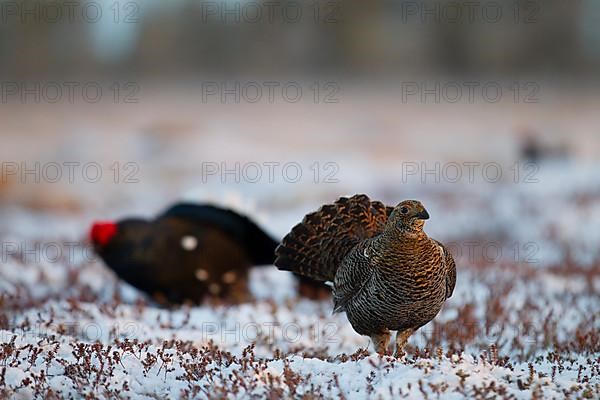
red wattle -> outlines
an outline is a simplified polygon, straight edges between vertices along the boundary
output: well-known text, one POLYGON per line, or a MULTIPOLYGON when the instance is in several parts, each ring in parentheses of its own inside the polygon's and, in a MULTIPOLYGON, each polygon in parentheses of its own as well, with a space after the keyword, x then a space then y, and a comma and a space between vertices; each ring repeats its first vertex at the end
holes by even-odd
POLYGON ((95 244, 103 246, 109 243, 112 238, 117 232, 117 225, 112 222, 95 222, 92 226, 90 233, 90 240, 95 244))

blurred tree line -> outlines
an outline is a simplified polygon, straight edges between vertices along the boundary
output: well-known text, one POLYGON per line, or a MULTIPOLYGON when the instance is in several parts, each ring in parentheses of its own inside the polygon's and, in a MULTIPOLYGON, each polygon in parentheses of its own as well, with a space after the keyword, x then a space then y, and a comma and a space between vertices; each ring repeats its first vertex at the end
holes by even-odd
POLYGON ((206 74, 232 74, 265 75, 290 74, 383 75, 420 73, 483 74, 546 73, 550 75, 593 75, 600 66, 600 2, 592 0, 576 1, 559 0, 545 1, 510 0, 456 1, 424 0, 420 1, 376 0, 368 2, 356 0, 256 1, 144 0, 135 2, 110 0, 5 1, 1 3, 0 38, 0 72, 4 79, 39 79, 43 77, 133 75, 137 77, 197 77, 206 74), (503 15, 498 20, 494 12, 499 7, 503 15), (56 18, 56 8, 61 9, 62 17, 56 18), (99 8, 103 12, 99 19, 94 12, 99 8), (73 18, 67 14, 69 6, 74 12, 73 18), (302 14, 299 19, 295 13, 299 8, 302 14))

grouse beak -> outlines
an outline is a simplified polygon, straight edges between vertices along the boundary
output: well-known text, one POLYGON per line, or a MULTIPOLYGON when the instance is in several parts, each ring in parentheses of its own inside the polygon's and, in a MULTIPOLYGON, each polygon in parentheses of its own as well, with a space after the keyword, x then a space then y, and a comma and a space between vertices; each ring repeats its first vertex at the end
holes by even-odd
POLYGON ((422 220, 426 220, 429 219, 429 215, 427 211, 424 208, 423 210, 416 214, 417 218, 422 220))

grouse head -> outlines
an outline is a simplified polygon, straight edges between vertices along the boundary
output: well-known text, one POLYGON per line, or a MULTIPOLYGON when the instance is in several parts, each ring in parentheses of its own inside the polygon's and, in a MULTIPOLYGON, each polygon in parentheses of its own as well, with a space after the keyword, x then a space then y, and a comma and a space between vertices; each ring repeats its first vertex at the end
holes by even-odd
POLYGON ((429 214, 422 204, 422 203, 416 200, 406 200, 399 203, 392 212, 387 222, 386 229, 390 229, 406 233, 420 233, 424 227, 425 220, 429 219, 429 214))
POLYGON ((119 239, 126 237, 133 241, 136 239, 141 239, 147 234, 150 229, 150 222, 142 219, 129 219, 116 222, 108 221, 94 222, 90 230, 90 240, 97 250, 101 250, 107 247, 114 246, 119 239))
MULTIPOLYGON (((152 246, 152 225, 149 221, 141 219, 127 219, 116 222, 98 222, 94 223, 90 231, 90 239, 96 253, 102 257, 113 270, 135 270, 136 264, 144 264, 133 262, 141 257, 138 255, 152 246)), ((122 271, 114 271, 118 273, 122 271)))

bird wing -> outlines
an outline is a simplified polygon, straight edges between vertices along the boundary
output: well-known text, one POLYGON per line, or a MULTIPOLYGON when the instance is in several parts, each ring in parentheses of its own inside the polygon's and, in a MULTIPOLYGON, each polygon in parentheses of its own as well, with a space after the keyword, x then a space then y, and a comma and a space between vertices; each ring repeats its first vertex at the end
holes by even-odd
POLYGON ((275 257, 274 252, 278 243, 266 232, 253 221, 247 217, 230 210, 206 204, 178 203, 164 212, 159 218, 178 218, 200 226, 211 226, 224 232, 243 247, 245 248, 250 258, 255 265, 259 265, 272 264, 275 257))
POLYGON ((452 295, 455 287, 456 281, 456 267, 454 259, 452 255, 444 245, 440 241, 434 240, 442 249, 444 253, 444 262, 446 269, 446 298, 450 298, 452 295))
POLYGON ((346 306, 351 299, 358 294, 371 278, 375 270, 371 264, 371 260, 369 252, 370 249, 369 244, 370 240, 361 243, 352 250, 343 261, 335 276, 333 292, 334 306, 334 313, 345 311, 346 306))

